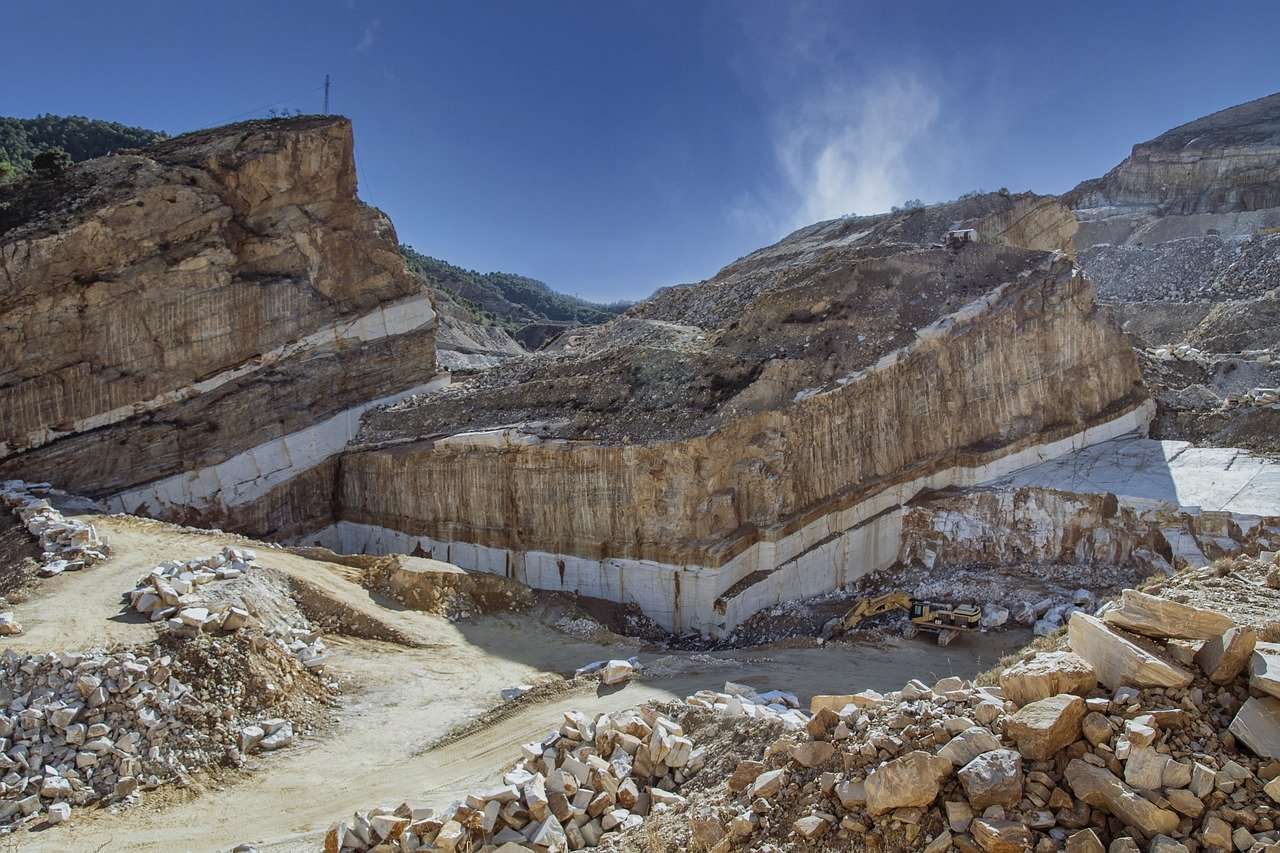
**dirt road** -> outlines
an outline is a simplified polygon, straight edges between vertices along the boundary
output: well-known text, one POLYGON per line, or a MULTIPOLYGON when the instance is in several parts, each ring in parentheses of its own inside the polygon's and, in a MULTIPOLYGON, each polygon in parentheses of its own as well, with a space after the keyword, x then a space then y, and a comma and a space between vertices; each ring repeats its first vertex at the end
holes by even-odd
MULTIPOLYGON (((884 648, 816 648, 641 656, 656 675, 608 694, 584 689, 521 709, 493 725, 429 752, 424 746, 499 703, 499 690, 549 672, 565 673, 590 660, 632 653, 579 641, 524 615, 504 614, 456 624, 420 613, 381 606, 341 568, 262 549, 259 562, 303 576, 339 601, 374 615, 422 645, 411 647, 372 640, 326 637, 333 653, 329 669, 346 685, 335 731, 254 761, 253 772, 185 801, 162 806, 153 802, 119 812, 79 809, 69 824, 21 836, 22 849, 69 851, 225 851, 242 842, 253 842, 263 851, 316 850, 327 826, 355 810, 403 801, 442 807, 489 780, 518 755, 520 745, 558 726, 563 711, 576 708, 594 713, 619 709, 657 698, 678 697, 731 680, 794 691, 804 699, 815 693, 898 688, 911 676, 975 673, 992 665, 1003 647, 1016 646, 1022 639, 1007 635, 1002 642, 941 648, 922 642, 897 641, 884 648)), ((23 610, 33 616, 54 602, 64 611, 76 604, 70 618, 32 619, 23 647, 62 648, 107 640, 145 641, 151 626, 110 621, 120 611, 119 594, 159 560, 211 553, 229 538, 108 519, 98 525, 110 535, 117 556, 94 570, 56 579, 23 610)))

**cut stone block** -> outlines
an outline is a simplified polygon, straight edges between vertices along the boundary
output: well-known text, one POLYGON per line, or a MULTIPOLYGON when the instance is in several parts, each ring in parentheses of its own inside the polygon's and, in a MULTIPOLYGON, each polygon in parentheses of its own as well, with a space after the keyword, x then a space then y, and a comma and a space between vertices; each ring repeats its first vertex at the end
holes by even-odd
POLYGON ((1081 737, 1081 728, 1086 706, 1082 698, 1070 694, 1062 694, 1025 705, 1013 716, 1006 718, 1004 725, 1006 735, 1013 738, 1023 756, 1036 760, 1045 760, 1081 737))
POLYGON ((1179 817, 1175 812, 1161 808, 1136 793, 1108 770, 1091 765, 1080 759, 1072 759, 1065 772, 1066 780, 1075 796, 1091 806, 1103 808, 1127 824, 1136 827, 1151 836, 1175 832, 1179 823, 1179 817))
POLYGON ((1270 696, 1264 697, 1252 697, 1243 705, 1230 725, 1230 732, 1258 756, 1268 758, 1280 758, 1280 699, 1270 696))
POLYGON ((974 758, 961 769, 958 774, 971 808, 981 810, 993 805, 999 805, 1011 807, 1017 805, 1023 794, 1022 756, 1017 751, 1006 749, 995 749, 974 758))
POLYGON ((880 766, 870 773, 865 781, 868 811, 873 815, 879 815, 898 808, 930 805, 938 795, 940 784, 953 770, 951 762, 947 759, 918 750, 880 766))
POLYGON ((1280 698, 1280 643, 1257 642, 1250 663, 1250 687, 1258 691, 1280 698))
POLYGON ((1200 639, 1206 640, 1219 637, 1235 624, 1230 617, 1218 612, 1190 606, 1172 600, 1130 589, 1122 591, 1121 606, 1107 612, 1103 618, 1107 623, 1146 636, 1160 638, 1200 639))
POLYGON ((1195 662, 1213 683, 1223 685, 1231 683, 1244 669, 1249 663, 1254 651, 1257 638, 1254 629, 1238 625, 1229 629, 1218 637, 1207 640, 1195 657, 1195 662))
POLYGON ((1160 658, 1113 631, 1101 620, 1081 612, 1072 615, 1069 625, 1068 641, 1072 651, 1091 663, 1100 682, 1111 690, 1121 686, 1154 687, 1185 687, 1194 680, 1191 672, 1160 658))

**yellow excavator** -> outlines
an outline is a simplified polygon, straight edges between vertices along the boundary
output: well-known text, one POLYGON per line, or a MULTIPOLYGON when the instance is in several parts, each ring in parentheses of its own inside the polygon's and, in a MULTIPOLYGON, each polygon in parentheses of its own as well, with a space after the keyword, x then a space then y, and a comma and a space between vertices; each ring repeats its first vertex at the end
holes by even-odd
POLYGON ((937 643, 945 647, 963 632, 975 632, 981 630, 981 612, 977 605, 970 603, 951 605, 928 602, 911 598, 906 592, 896 591, 877 596, 861 599, 844 615, 834 633, 844 633, 858 628, 864 620, 890 611, 905 610, 909 612, 909 621, 904 629, 904 636, 909 638, 917 635, 920 631, 937 632, 937 643))

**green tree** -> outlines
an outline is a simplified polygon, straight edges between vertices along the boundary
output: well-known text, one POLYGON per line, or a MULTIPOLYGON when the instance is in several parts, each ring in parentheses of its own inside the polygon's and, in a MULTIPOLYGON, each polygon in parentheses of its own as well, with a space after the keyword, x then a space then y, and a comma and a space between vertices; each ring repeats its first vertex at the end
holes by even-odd
POLYGON ((8 161, 19 178, 32 171, 32 159, 46 148, 59 148, 68 153, 74 162, 103 156, 117 150, 142 147, 166 138, 164 133, 78 116, 59 116, 46 114, 31 118, 0 117, 0 161, 8 161))
POLYGON ((45 178, 57 177, 65 173, 73 162, 71 156, 64 150, 60 148, 49 148, 42 151, 32 159, 32 167, 38 177, 45 178))

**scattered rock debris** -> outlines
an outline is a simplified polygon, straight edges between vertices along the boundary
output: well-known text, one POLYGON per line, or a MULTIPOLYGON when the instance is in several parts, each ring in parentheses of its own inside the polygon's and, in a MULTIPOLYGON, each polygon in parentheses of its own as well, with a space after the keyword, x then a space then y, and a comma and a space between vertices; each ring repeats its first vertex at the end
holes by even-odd
POLYGON ((201 633, 234 632, 250 627, 258 627, 283 650, 293 654, 307 667, 313 669, 320 667, 326 659, 326 649, 318 631, 312 629, 300 613, 271 614, 266 606, 268 602, 288 601, 288 594, 279 590, 248 590, 234 583, 252 571, 256 575, 266 571, 255 566, 256 552, 244 548, 227 547, 212 557, 162 563, 141 579, 128 597, 132 608, 174 635, 189 638, 201 633), (261 600, 261 607, 254 602, 255 597, 261 600))
POLYGON ((502 777, 502 784, 473 794, 441 813, 405 805, 355 813, 351 821, 334 824, 325 839, 325 851, 414 850, 425 849, 465 851, 487 843, 507 849, 567 850, 598 846, 605 835, 639 827, 649 814, 675 813, 687 800, 677 792, 705 763, 705 751, 684 735, 681 725, 650 707, 591 718, 578 711, 566 712, 560 730, 522 747, 522 758, 502 777))
POLYGON ((0 502, 11 509, 31 534, 39 538, 42 551, 42 564, 38 571, 41 576, 50 577, 66 571, 87 568, 106 559, 110 554, 109 544, 98 537, 96 530, 92 524, 64 516, 48 499, 56 494, 61 495, 47 483, 28 483, 18 480, 0 482, 0 502))
POLYGON ((22 655, 9 649, 0 655, 0 797, 0 820, 11 829, 45 819, 54 824, 68 820, 72 809, 103 801, 133 803, 143 791, 171 782, 206 766, 239 764, 249 746, 241 741, 242 720, 266 718, 276 733, 293 725, 276 714, 286 711, 312 729, 328 689, 306 673, 296 661, 269 644, 240 637, 206 638, 194 643, 165 638, 148 647, 22 655))

